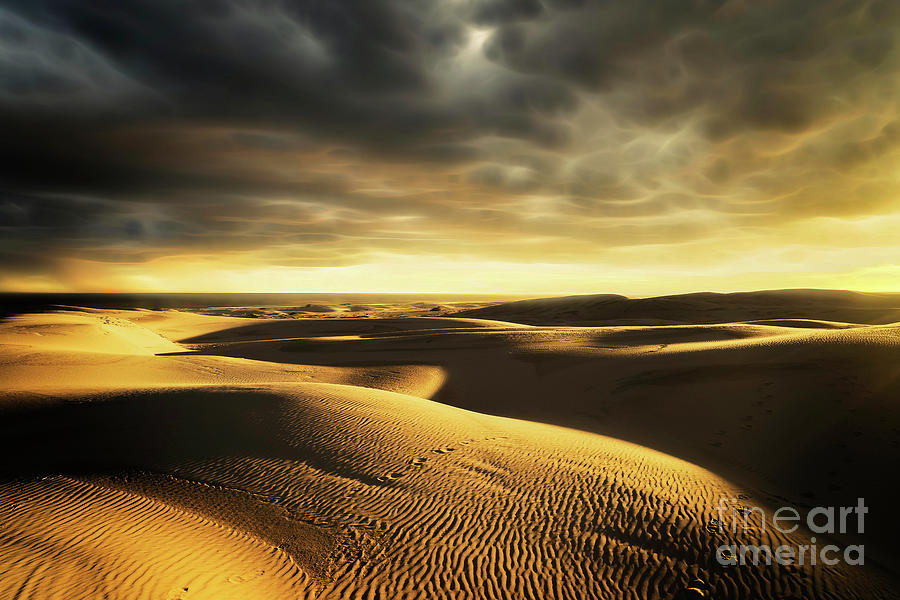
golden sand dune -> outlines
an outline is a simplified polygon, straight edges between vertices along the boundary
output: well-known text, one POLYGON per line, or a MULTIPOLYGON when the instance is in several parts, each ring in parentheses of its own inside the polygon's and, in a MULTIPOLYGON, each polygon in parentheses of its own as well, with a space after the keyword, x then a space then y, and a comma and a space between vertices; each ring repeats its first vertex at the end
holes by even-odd
POLYGON ((180 350, 180 346, 131 321, 103 314, 93 314, 86 312, 64 311, 44 314, 37 319, 27 315, 9 317, 0 331, 0 344, 27 349, 37 348, 55 351, 73 351, 130 355, 152 355, 156 353, 180 350))
POLYGON ((3 452, 8 456, 0 486, 0 511, 7 526, 0 547, 6 572, 0 596, 26 598, 392 598, 677 598, 696 576, 708 582, 707 598, 897 598, 896 574, 891 574, 890 467, 898 458, 897 355, 900 329, 800 322, 664 327, 537 327, 454 318, 303 320, 252 320, 166 311, 71 311, 19 316, 0 324, 3 452), (858 493, 871 501, 867 566, 721 566, 714 551, 722 543, 809 544, 808 533, 783 534, 770 528, 732 536, 709 529, 721 497, 764 507, 855 500, 858 493))
POLYGON ((787 497, 797 506, 846 505, 862 495, 875 503, 868 540, 893 561, 895 540, 900 531, 892 517, 892 480, 884 474, 882 465, 900 459, 900 369, 895 361, 900 345, 900 326, 809 325, 805 327, 794 321, 785 326, 746 324, 634 327, 494 327, 475 330, 436 329, 355 336, 316 337, 196 345, 196 352, 282 363, 338 365, 361 368, 382 364, 426 364, 440 367, 446 376, 435 399, 471 410, 560 424, 631 440, 687 459, 763 490, 772 498, 787 497))

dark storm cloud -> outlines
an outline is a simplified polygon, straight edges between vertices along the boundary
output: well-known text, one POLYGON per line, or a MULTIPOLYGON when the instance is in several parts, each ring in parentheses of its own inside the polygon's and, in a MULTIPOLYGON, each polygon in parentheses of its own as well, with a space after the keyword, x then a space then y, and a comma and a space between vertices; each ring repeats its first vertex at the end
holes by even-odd
POLYGON ((494 60, 520 71, 568 81, 584 89, 604 91, 617 86, 636 93, 627 94, 628 106, 617 107, 636 118, 661 120, 711 102, 717 109, 718 124, 731 128, 754 127, 797 130, 833 108, 826 95, 843 95, 842 84, 853 84, 860 76, 892 59, 893 39, 900 16, 900 5, 891 1, 825 3, 814 0, 787 2, 740 2, 717 0, 678 2, 639 0, 628 2, 587 2, 578 10, 552 10, 544 18, 521 22, 513 17, 499 26, 486 44, 486 53, 494 60))
POLYGON ((422 251, 444 252, 485 239, 484 256, 509 256, 517 230, 553 241, 543 251, 569 257, 592 240, 598 251, 634 240, 680 240, 708 231, 695 215, 722 215, 736 228, 818 217, 883 213, 900 190, 894 171, 898 156, 898 50, 894 35, 900 22, 900 5, 893 1, 587 0, 350 0, 329 2, 264 0, 7 0, 0 9, 0 212, 7 254, 159 257, 197 248, 241 250, 265 246, 301 262, 300 250, 316 260, 365 256, 368 251, 412 247, 395 223, 418 223, 422 251), (609 234, 626 219, 628 236, 609 234))
POLYGON ((470 14, 472 21, 480 25, 504 25, 514 21, 531 19, 544 14, 544 6, 540 0, 490 0, 486 1, 476 1, 471 4, 470 14))
POLYGON ((572 139, 566 125, 553 119, 576 109, 579 90, 634 89, 616 109, 640 122, 665 119, 705 104, 718 107, 706 119, 706 133, 716 139, 742 126, 797 130, 829 111, 829 101, 821 96, 826 81, 807 81, 811 67, 825 66, 818 79, 851 79, 857 71, 825 59, 838 53, 866 68, 878 68, 892 52, 890 29, 877 23, 895 23, 898 11, 888 3, 846 3, 834 10, 814 1, 745 6, 716 0, 685 3, 656 1, 563 3, 534 0, 503 0, 442 3, 369 0, 354 2, 294 2, 222 0, 193 2, 20 0, 7 3, 0 24, 4 48, 14 59, 2 64, 2 120, 18 140, 3 153, 9 177, 36 179, 32 169, 90 187, 91 179, 144 181, 166 176, 128 163, 127 157, 104 156, 103 142, 95 139, 105 129, 163 120, 276 127, 408 155, 420 152, 441 159, 471 160, 477 156, 468 142, 485 135, 507 136, 558 148, 572 139), (442 73, 477 27, 491 27, 483 53, 505 70, 489 74, 492 83, 476 82, 483 92, 449 94, 440 84, 442 73), (844 22, 866 20, 853 31, 844 22))
POLYGON ((460 98, 457 103, 446 102, 434 79, 467 38, 467 25, 460 16, 438 4, 375 0, 352 2, 277 2, 232 0, 185 2, 147 0, 80 2, 31 0, 8 3, 0 18, 4 48, 14 59, 0 65, 2 96, 0 121, 18 142, 5 146, 6 175, 16 181, 54 178, 82 186, 133 179, 137 187, 172 174, 148 171, 137 157, 112 156, 101 138, 104 130, 155 122, 214 123, 303 131, 314 136, 345 140, 385 152, 470 160, 474 153, 464 142, 485 133, 530 139, 541 144, 559 144, 566 137, 559 125, 545 123, 541 113, 556 115, 575 108, 574 96, 561 85, 510 74, 493 84, 489 96, 460 98))

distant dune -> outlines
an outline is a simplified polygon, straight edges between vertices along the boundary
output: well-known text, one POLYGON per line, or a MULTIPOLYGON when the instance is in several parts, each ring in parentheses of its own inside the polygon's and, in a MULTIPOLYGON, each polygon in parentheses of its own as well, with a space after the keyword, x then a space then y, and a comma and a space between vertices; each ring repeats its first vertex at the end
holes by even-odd
POLYGON ((532 299, 512 302, 461 312, 460 316, 503 320, 534 325, 671 324, 702 324, 775 319, 793 319, 835 321, 851 323, 880 324, 900 322, 900 293, 866 293, 846 291, 793 289, 785 290, 728 293, 699 293, 643 298, 628 298, 624 296, 605 294, 532 299))
POLYGON ((843 292, 787 291, 726 295, 704 294, 637 300, 612 295, 518 302, 445 315, 449 303, 405 303, 339 318, 244 318, 166 310, 71 309, 12 316, 0 322, 0 445, 7 459, 0 470, 1 598, 161 598, 166 599, 397 598, 812 599, 886 599, 899 597, 892 469, 900 460, 900 326, 870 323, 893 322, 895 296, 843 292), (871 510, 864 536, 835 536, 836 544, 866 543, 866 566, 720 566, 713 556, 723 543, 810 544, 808 530, 787 534, 757 528, 733 537, 710 528, 720 499, 764 508, 853 504, 864 495, 871 510), (574 327, 573 323, 644 319, 647 324, 574 327))

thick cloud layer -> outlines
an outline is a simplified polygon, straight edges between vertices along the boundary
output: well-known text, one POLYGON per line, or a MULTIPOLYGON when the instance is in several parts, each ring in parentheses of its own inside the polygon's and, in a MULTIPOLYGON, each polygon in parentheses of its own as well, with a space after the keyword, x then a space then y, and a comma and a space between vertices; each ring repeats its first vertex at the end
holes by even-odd
MULTIPOLYGON (((198 270, 213 257, 241 268, 347 267, 405 261, 567 265, 573 269, 670 273, 713 271, 722 276, 712 286, 728 288, 727 278, 754 271, 797 273, 801 285, 810 273, 892 268, 893 261, 881 234, 895 221, 900 188, 898 98, 900 5, 889 0, 832 2, 601 0, 366 0, 335 2, 255 0, 7 0, 0 9, 0 284, 8 288, 81 286, 83 280, 72 275, 72 262, 131 274, 118 285, 138 285, 153 262, 197 259, 198 270), (834 248, 854 258, 835 267, 834 248)), ((150 285, 167 285, 158 268, 150 285)))

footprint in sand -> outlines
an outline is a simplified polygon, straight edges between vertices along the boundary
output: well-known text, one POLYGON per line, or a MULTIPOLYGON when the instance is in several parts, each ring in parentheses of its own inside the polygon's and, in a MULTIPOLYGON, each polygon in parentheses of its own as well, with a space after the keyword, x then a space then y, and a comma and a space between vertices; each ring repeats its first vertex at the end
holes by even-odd
POLYGON ((443 447, 445 448, 433 449, 432 451, 433 453, 440 454, 444 454, 455 451, 456 448, 452 447, 443 447))
POLYGON ((416 466, 420 467, 424 465, 427 460, 425 457, 416 457, 418 458, 413 458, 408 461, 408 464, 412 466, 416 466))
MULTIPOLYGON (((230 576, 226 577, 225 581, 228 583, 243 583, 255 579, 264 575, 266 571, 262 570, 259 570, 254 573, 250 573, 230 576)), ((280 544, 275 547, 282 551, 284 549, 280 544)))
POLYGON ((378 477, 376 479, 381 482, 385 482, 395 480, 404 477, 405 473, 401 471, 395 471, 387 475, 378 477))
POLYGON ((704 527, 708 533, 713 534, 720 533, 722 526, 721 522, 717 519, 713 519, 706 523, 704 527))
POLYGON ((189 586, 185 586, 178 590, 169 592, 165 597, 168 600, 183 600, 188 596, 184 595, 189 591, 189 586))

